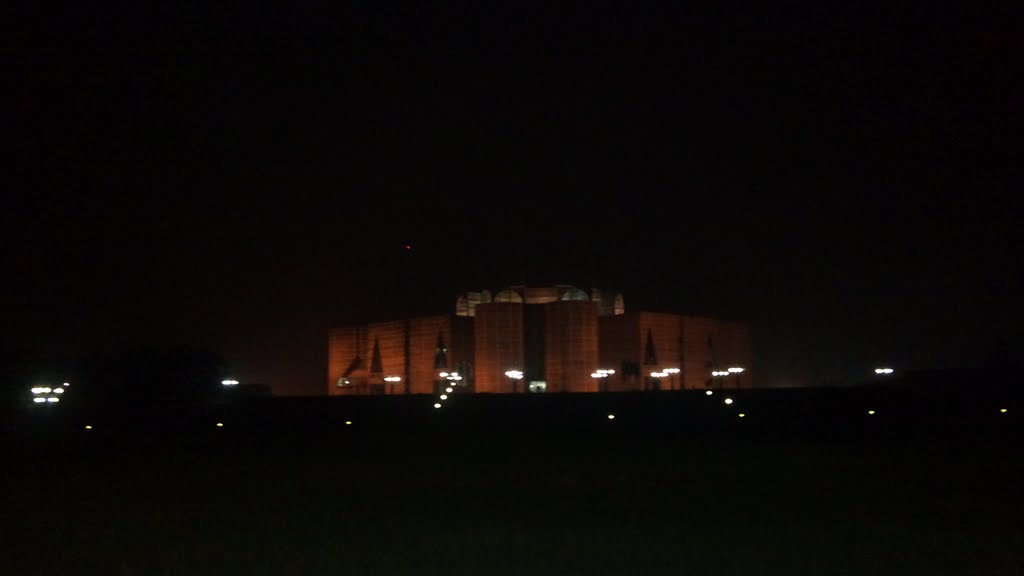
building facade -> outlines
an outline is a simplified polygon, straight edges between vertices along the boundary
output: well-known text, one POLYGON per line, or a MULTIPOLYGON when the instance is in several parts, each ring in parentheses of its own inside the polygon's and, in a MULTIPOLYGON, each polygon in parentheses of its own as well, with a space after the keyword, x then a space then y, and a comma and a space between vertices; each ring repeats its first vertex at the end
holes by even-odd
POLYGON ((712 318, 643 311, 626 312, 622 294, 595 289, 588 292, 567 284, 547 287, 512 286, 493 294, 486 290, 458 295, 454 313, 340 327, 328 331, 328 394, 432 394, 447 385, 442 373, 458 372, 462 391, 485 393, 637 391, 752 387, 750 330, 746 325, 712 318), (505 375, 511 371, 521 373, 517 379, 505 375))

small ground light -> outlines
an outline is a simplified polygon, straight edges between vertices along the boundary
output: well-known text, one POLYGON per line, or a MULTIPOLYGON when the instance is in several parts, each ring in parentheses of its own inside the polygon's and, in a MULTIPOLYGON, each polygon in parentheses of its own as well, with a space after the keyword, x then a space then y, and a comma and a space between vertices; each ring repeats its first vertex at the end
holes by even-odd
POLYGON ((742 413, 738 414, 739 419, 740 418, 744 418, 745 417, 745 413, 742 413))
POLYGON ((1000 413, 1006 413, 1007 411, 1007 409, 1006 408, 1002 408, 1001 410, 1000 408, 1000 413))
POLYGON ((440 395, 440 399, 443 400, 445 400, 449 397, 445 394, 441 394, 443 395, 440 395))
POLYGON ((46 399, 41 397, 37 397, 33 399, 34 404, 35 403, 45 403, 46 401, 46 399))
POLYGON ((92 430, 93 428, 93 426, 89 425, 85 425, 84 428, 86 430, 92 430))
POLYGON ((439 403, 435 403, 434 406, 435 409, 437 409, 441 408, 442 405, 439 403))
POLYGON ((352 422, 347 420, 347 421, 344 422, 345 425, 352 425, 352 422))
POLYGON ((875 413, 875 411, 873 410, 868 410, 867 414, 868 413, 870 415, 874 415, 875 413))
POLYGON ((613 420, 615 419, 615 415, 613 414, 608 414, 607 417, 609 420, 613 420))
POLYGON ((454 390, 450 387, 445 389, 446 393, 452 393, 453 391, 454 390))
POLYGON ((730 405, 734 402, 733 401, 731 398, 725 398, 724 401, 725 404, 730 405))
POLYGON ((216 425, 216 427, 222 427, 225 425, 221 422, 217 422, 216 425))
POLYGON ((712 390, 708 390, 704 393, 708 396, 714 395, 712 390))

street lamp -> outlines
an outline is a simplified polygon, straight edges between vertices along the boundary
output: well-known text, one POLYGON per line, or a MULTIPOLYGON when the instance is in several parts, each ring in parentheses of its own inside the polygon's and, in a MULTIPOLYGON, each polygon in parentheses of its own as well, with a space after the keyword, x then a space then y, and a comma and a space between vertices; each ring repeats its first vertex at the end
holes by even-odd
POLYGON ((675 390, 676 388, 676 374, 680 373, 680 368, 671 367, 673 368, 666 368, 662 371, 670 375, 671 380, 670 381, 670 389, 675 390))
POLYGON ((728 367, 727 372, 730 374, 736 376, 736 388, 739 389, 741 388, 741 375, 746 369, 738 366, 728 367))
POLYGON ((713 379, 718 379, 720 389, 724 388, 724 384, 725 378, 732 376, 736 376, 736 387, 738 390, 741 386, 740 376, 746 369, 738 366, 734 366, 723 370, 716 370, 711 372, 713 379))
POLYGON ((599 392, 607 392, 607 377, 615 373, 615 370, 611 369, 598 369, 590 376, 598 381, 599 392))
POLYGON ((390 384, 389 394, 395 394, 394 390, 395 384, 401 381, 401 377, 397 376, 384 376, 384 381, 390 384))
POLYGON ((512 385, 513 393, 518 393, 518 381, 522 379, 524 375, 522 371, 516 370, 509 370, 504 373, 506 377, 512 381, 512 385))

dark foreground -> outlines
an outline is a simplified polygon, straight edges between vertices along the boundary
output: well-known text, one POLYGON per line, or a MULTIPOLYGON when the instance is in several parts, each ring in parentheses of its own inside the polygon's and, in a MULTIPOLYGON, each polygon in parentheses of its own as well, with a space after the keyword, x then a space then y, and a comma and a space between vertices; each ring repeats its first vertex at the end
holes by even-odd
POLYGON ((1006 394, 946 396, 872 390, 829 392, 744 392, 728 407, 715 397, 685 393, 531 398, 455 397, 441 410, 432 410, 430 398, 292 401, 269 400, 176 411, 69 412, 19 420, 4 431, 1 574, 957 574, 1024 574, 1024 464, 1014 441, 1022 406, 1006 394))

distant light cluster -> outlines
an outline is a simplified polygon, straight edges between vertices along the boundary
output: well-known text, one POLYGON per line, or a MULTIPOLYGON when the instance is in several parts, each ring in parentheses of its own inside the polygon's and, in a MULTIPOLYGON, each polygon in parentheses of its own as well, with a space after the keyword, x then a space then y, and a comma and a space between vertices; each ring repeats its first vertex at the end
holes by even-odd
POLYGON ((61 402, 61 396, 65 393, 65 389, 71 385, 67 382, 63 382, 61 386, 54 387, 46 386, 35 386, 30 389, 32 396, 32 402, 35 404, 55 404, 61 402))

